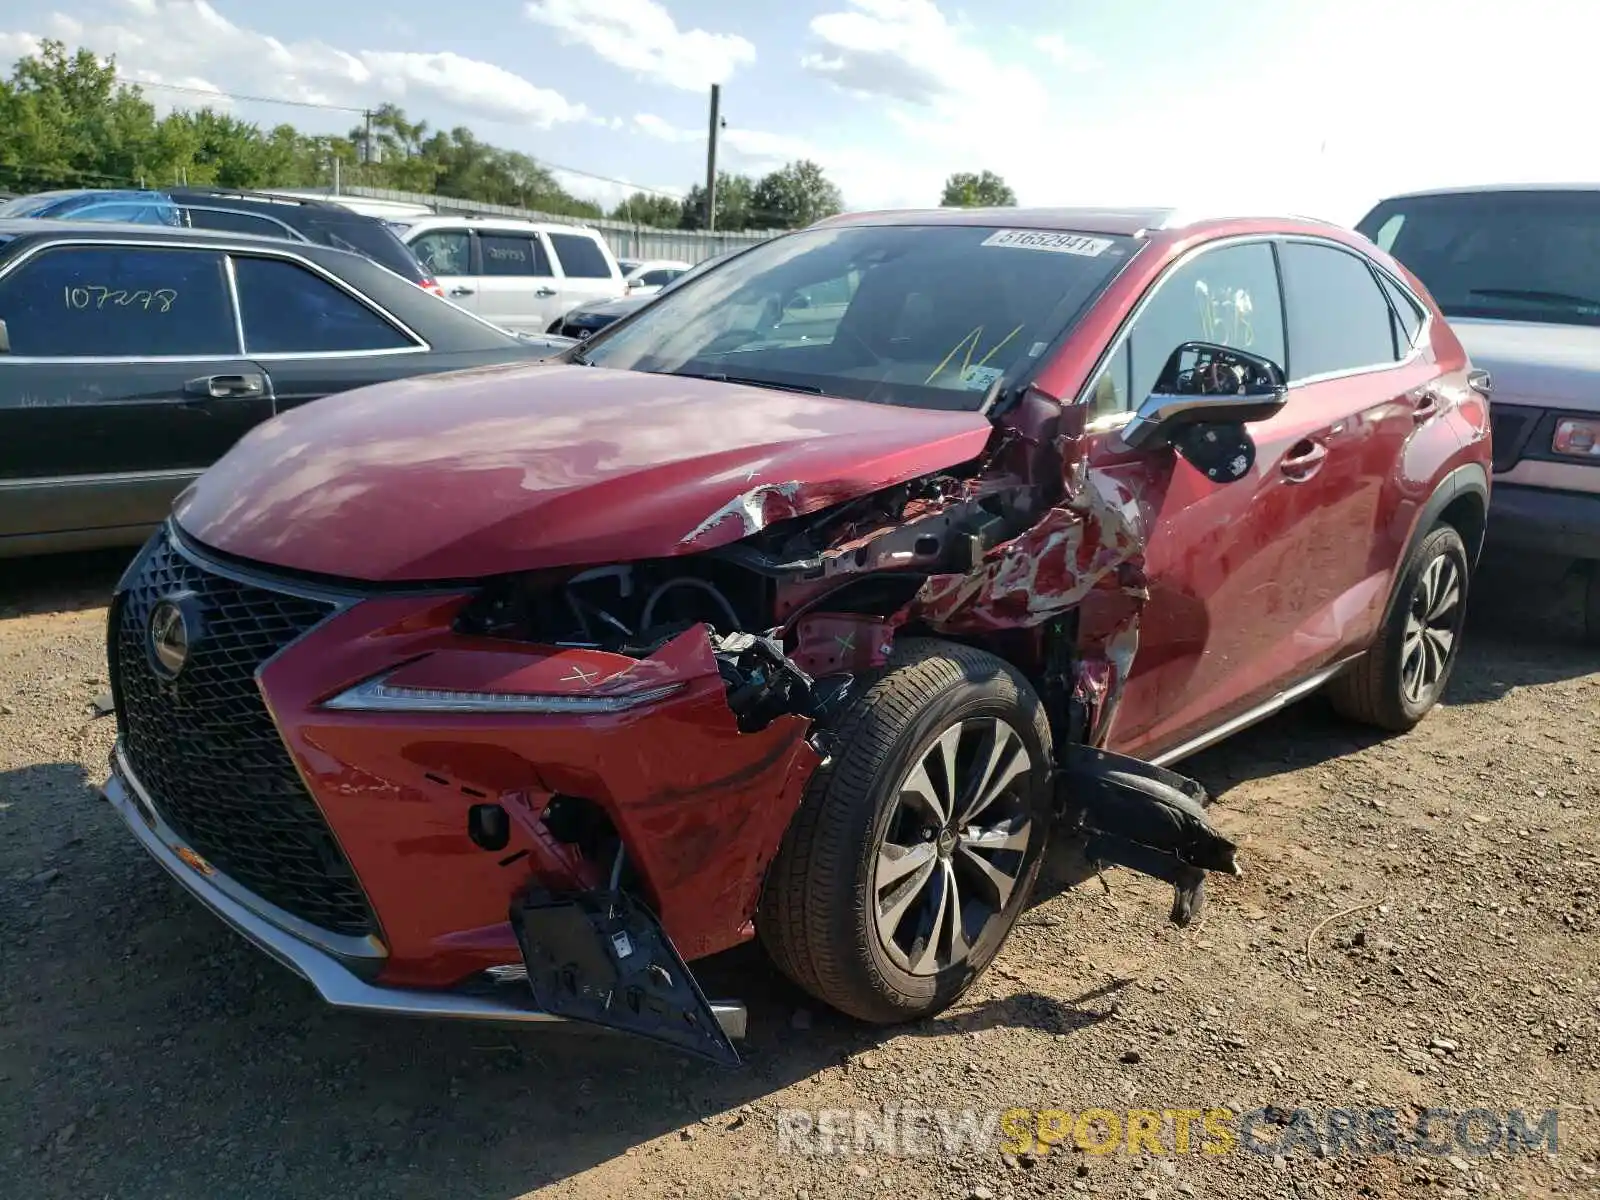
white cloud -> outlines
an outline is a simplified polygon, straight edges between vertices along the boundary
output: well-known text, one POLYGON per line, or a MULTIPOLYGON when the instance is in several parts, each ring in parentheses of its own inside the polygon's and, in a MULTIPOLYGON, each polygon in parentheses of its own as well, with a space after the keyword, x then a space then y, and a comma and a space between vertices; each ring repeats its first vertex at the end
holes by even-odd
POLYGON ((1035 35, 1031 44, 1057 67, 1068 71, 1079 72, 1095 69, 1099 64, 1097 58, 1084 48, 1068 41, 1063 35, 1056 33, 1035 35))
POLYGON ((607 0, 603 5, 584 0, 529 0, 524 9, 528 19, 552 29, 563 43, 585 47, 610 64, 649 80, 689 91, 703 91, 713 83, 725 82, 735 71, 756 61, 755 46, 742 36, 681 28, 658 0, 607 0))
MULTIPOLYGON (((121 20, 90 25, 58 12, 48 19, 45 34, 117 59, 119 71, 131 79, 214 91, 357 108, 384 101, 443 103, 488 119, 546 128, 585 117, 584 107, 501 67, 448 52, 422 53, 340 49, 314 39, 289 42, 233 24, 204 0, 121 0, 121 20)), ((26 32, 0 33, 0 53, 15 57, 37 51, 37 37, 26 32)), ((203 96, 181 101, 152 92, 151 99, 180 104, 205 103, 203 96)))
POLYGON ((705 132, 686 129, 674 126, 658 115, 647 113, 634 115, 633 124, 638 130, 652 137, 671 143, 687 142, 698 139, 704 140, 705 132))
POLYGON ((851 10, 820 14, 810 22, 810 30, 821 49, 801 57, 802 67, 853 93, 924 105, 968 91, 995 87, 995 76, 985 74, 992 64, 968 33, 947 19, 932 0, 847 0, 851 10))

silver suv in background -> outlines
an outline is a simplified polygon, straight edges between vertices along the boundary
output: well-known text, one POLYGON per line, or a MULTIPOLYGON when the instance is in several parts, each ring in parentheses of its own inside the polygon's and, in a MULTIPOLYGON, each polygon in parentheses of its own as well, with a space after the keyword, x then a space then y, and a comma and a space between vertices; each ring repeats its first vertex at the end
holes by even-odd
POLYGON ((1477 366, 1492 376, 1493 488, 1488 530, 1488 544, 1553 556, 1586 572, 1586 619, 1589 639, 1600 644, 1600 184, 1539 186, 1488 186, 1409 194, 1382 201, 1357 225, 1360 231, 1417 275, 1435 298, 1477 366))
POLYGON ((622 272, 608 244, 596 230, 587 227, 487 217, 433 216, 394 221, 401 239, 438 282, 445 297, 483 319, 514 332, 542 334, 569 311, 580 306, 624 296, 627 290, 622 272))

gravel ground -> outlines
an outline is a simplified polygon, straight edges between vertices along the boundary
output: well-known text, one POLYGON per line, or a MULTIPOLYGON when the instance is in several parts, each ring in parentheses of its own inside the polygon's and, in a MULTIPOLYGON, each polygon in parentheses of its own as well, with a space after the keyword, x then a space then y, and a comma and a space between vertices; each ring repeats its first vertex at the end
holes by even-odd
POLYGON ((753 1014, 745 1068, 725 1073, 619 1037, 434 1025, 337 1015, 184 896, 133 844, 95 792, 115 730, 90 704, 104 686, 101 600, 121 566, 115 554, 0 566, 0 1175, 0 1194, 22 1197, 555 1197, 650 1196, 913 1197, 1132 1196, 1300 1197, 1584 1194, 1600 1184, 1600 943, 1600 850, 1591 821, 1600 799, 1600 653, 1578 643, 1571 587, 1540 584, 1519 567, 1486 573, 1448 703, 1410 736, 1385 741, 1340 722, 1315 698, 1187 764, 1220 797, 1217 819, 1244 842, 1245 877, 1214 884, 1205 920, 1181 933, 1166 926, 1167 890, 1120 872, 1101 884, 1049 889, 967 1002, 938 1020, 885 1034, 812 1010, 750 951, 711 964, 707 991, 747 997, 753 1014), (1306 1144, 1282 1154, 1006 1154, 1001 1146, 943 1156, 779 1154, 779 1109, 870 1109, 899 1104, 932 1109, 1258 1108, 1394 1107, 1404 1128, 1422 1107, 1559 1110, 1558 1154, 1355 1155, 1306 1144))

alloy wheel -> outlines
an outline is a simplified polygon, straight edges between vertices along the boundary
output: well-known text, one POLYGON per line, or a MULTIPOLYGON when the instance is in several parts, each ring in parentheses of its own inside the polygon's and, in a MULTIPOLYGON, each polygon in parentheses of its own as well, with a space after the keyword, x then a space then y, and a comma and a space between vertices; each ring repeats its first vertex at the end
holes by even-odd
POLYGON ((1406 621, 1401 654, 1401 683, 1407 703, 1420 705, 1429 699, 1445 678, 1459 636, 1465 596, 1464 578, 1454 558, 1441 553, 1425 566, 1414 589, 1406 621))
POLYGON ((883 949, 897 966, 915 976, 934 975, 966 960, 1007 907, 1023 873, 1033 829, 1029 795, 1033 763, 1024 742, 1010 724, 999 718, 974 716, 944 730, 902 779, 875 861, 872 897, 874 924, 883 949))

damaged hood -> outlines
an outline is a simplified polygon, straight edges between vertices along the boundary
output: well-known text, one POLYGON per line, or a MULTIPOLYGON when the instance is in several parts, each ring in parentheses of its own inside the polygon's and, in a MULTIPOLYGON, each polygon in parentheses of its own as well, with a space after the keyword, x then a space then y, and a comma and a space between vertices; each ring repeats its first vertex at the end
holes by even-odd
POLYGON ((696 552, 738 540, 768 523, 820 509, 976 457, 993 427, 978 413, 924 411, 696 379, 559 364, 515 364, 392 383, 335 396, 287 412, 252 431, 178 499, 175 518, 190 535, 217 550, 285 568, 372 582, 466 578, 556 566, 599 564, 696 552))
POLYGON ((1450 318, 1450 325, 1470 355, 1473 366, 1490 371, 1494 387, 1492 403, 1532 403, 1600 413, 1600 328, 1572 325, 1461 318, 1450 318))

